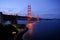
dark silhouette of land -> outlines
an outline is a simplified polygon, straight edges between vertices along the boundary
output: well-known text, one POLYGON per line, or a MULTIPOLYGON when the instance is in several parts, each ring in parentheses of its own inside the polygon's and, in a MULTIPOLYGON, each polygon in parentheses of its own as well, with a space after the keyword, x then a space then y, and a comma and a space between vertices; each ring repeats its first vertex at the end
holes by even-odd
POLYGON ((20 34, 16 28, 10 24, 10 25, 5 25, 5 26, 4 25, 0 24, 0 40, 22 40, 22 36, 23 36, 23 34, 27 31, 28 31, 28 28, 26 28, 26 26, 24 24, 21 24, 21 25, 19 24, 20 26, 18 27, 19 29, 25 29, 26 30, 20 31, 20 34), (12 32, 16 32, 16 34, 12 34, 12 32), (17 37, 14 39, 15 35, 17 35, 17 37), (18 33, 19 33, 19 34, 18 33), (18 35, 17 34, 18 34, 18 35))

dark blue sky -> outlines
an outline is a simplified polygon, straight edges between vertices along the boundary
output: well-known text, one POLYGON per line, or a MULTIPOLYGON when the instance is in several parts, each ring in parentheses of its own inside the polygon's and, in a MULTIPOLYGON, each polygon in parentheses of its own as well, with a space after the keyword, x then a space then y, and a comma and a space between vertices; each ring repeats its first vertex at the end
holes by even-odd
POLYGON ((30 2, 32 9, 32 15, 34 16, 38 16, 44 18, 60 18, 60 0, 0 0, 0 11, 4 11, 2 12, 7 13, 12 14, 10 13, 16 14, 16 13, 20 15, 27 15, 27 7, 30 2))

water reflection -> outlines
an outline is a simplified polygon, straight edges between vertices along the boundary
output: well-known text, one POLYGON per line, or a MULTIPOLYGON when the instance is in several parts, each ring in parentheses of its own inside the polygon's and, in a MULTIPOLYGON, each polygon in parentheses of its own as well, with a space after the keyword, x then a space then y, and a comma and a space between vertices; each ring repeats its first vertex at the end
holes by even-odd
POLYGON ((29 28, 29 35, 32 36, 33 28, 34 24, 36 24, 36 22, 39 22, 37 21, 35 22, 28 22, 26 25, 27 28, 29 28))

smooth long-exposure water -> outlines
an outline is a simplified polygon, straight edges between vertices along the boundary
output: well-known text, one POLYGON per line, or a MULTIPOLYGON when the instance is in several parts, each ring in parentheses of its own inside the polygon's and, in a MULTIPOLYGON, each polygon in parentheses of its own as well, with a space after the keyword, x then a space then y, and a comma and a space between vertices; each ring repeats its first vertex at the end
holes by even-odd
MULTIPOLYGON (((40 21, 35 23, 35 24, 32 23, 33 26, 32 27, 31 31, 29 31, 30 29, 23 35, 23 39, 26 40, 59 40, 60 38, 60 20, 40 20, 40 21)), ((19 19, 18 24, 22 23, 23 25, 23 23, 26 24, 28 22, 26 21, 20 21, 19 19)))
POLYGON ((60 20, 40 20, 40 21, 34 24, 33 26, 33 30, 31 31, 33 31, 31 37, 28 37, 28 32, 25 36, 25 40, 58 40, 60 39, 60 20), (32 39, 30 39, 30 38, 31 38, 32 39))

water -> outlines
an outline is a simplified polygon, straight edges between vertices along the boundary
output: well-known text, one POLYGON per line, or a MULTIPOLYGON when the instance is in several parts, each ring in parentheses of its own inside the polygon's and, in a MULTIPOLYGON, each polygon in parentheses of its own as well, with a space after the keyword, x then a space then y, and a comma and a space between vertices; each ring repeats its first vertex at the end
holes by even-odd
MULTIPOLYGON (((24 34, 23 39, 26 40, 59 40, 60 36, 60 20, 40 20, 40 21, 35 23, 33 26, 31 37, 30 35, 29 37, 30 33, 29 35, 30 31, 29 30, 24 34)), ((18 21, 18 25, 20 23, 24 24, 22 23, 26 24, 28 22, 26 21, 18 21)))
POLYGON ((32 36, 30 37, 28 36, 28 33, 26 33, 25 38, 24 40, 59 40, 60 37, 60 20, 40 20, 39 22, 36 23, 36 24, 34 24, 33 29, 32 31, 34 31, 32 32, 32 36), (31 38, 31 39, 30 39, 31 38))

